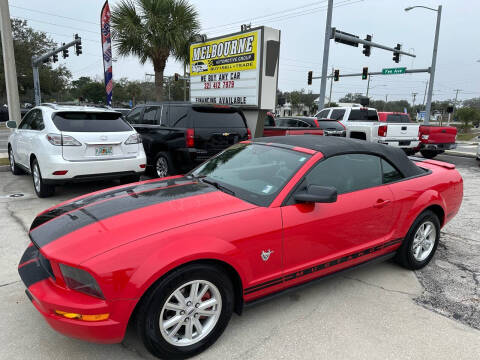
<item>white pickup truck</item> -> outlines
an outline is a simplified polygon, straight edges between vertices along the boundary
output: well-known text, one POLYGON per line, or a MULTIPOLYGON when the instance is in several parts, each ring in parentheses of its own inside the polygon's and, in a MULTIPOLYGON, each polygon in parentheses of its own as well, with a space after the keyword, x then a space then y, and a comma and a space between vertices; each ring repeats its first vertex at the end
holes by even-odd
POLYGON ((346 137, 354 138, 388 145, 398 147, 404 149, 407 154, 414 153, 414 149, 419 145, 419 125, 414 123, 387 123, 379 121, 377 110, 373 108, 355 107, 345 107, 325 108, 316 114, 317 119, 326 118, 339 121, 345 126, 347 130, 346 137))

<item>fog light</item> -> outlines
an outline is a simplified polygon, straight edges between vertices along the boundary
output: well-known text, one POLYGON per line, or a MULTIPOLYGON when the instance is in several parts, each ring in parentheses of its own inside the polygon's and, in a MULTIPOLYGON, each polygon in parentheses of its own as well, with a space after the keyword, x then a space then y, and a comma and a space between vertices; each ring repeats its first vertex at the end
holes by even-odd
POLYGON ((86 321, 101 321, 106 320, 109 318, 109 314, 103 314, 85 315, 74 313, 66 312, 58 310, 54 310, 56 314, 64 317, 70 319, 76 319, 86 321))

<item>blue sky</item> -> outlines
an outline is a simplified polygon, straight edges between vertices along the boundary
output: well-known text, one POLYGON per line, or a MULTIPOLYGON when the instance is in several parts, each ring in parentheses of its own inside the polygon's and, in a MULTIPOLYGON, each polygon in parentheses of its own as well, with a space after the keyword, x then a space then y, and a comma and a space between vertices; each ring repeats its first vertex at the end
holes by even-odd
MULTIPOLYGON (((320 74, 323 50, 326 10, 326 1, 299 0, 295 2, 282 0, 242 1, 225 0, 221 1, 191 0, 198 12, 203 31, 210 37, 238 31, 242 22, 270 26, 281 30, 281 40, 279 87, 283 91, 304 89, 318 93, 320 84, 319 80, 314 81, 312 87, 306 84, 308 70, 314 70, 314 76, 320 74)), ((409 68, 424 68, 430 66, 436 18, 436 13, 420 8, 405 13, 404 8, 413 5, 422 5, 436 8, 440 4, 439 0, 334 0, 333 25, 338 29, 364 37, 368 34, 373 34, 373 41, 392 46, 401 43, 403 49, 411 51, 418 55, 414 59, 403 56, 398 66, 392 60, 392 53, 377 49, 372 49, 372 55, 368 58, 363 55, 361 46, 357 48, 331 42, 329 64, 344 73, 360 72, 367 65, 372 72, 386 67, 405 66, 409 68)), ((443 9, 436 77, 433 100, 453 99, 456 89, 461 89, 458 99, 463 99, 480 96, 480 28, 479 24, 480 0, 442 0, 443 9)), ((55 0, 9 0, 11 16, 26 19, 31 27, 45 32, 57 42, 68 42, 76 32, 83 38, 83 54, 77 57, 72 54, 67 60, 60 59, 72 72, 74 78, 85 76, 103 78, 99 25, 100 10, 104 0, 61 1, 55 0)), ((405 99, 411 101, 413 92, 418 93, 416 103, 422 102, 428 73, 372 77, 370 94, 375 98, 392 100, 405 99)), ((118 58, 114 65, 114 80, 123 77, 144 81, 146 74, 154 72, 151 64, 141 65, 135 57, 118 58)), ((332 86, 334 101, 348 92, 366 92, 367 82, 357 78, 342 78, 332 86)), ((183 71, 183 66, 172 60, 167 63, 165 75, 183 71)), ((110 7, 119 1, 111 0, 110 7)))

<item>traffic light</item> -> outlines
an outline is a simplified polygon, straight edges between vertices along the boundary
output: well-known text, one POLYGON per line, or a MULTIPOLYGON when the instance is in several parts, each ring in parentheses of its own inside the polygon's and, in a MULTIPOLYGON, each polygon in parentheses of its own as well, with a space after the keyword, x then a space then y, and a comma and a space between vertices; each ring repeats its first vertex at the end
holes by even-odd
MULTIPOLYGON (((368 57, 371 53, 371 46, 369 45, 363 44, 363 54, 368 57)), ((365 41, 366 40, 371 42, 372 38, 372 35, 366 35, 365 41)))
POLYGON ((397 63, 399 63, 400 57, 400 53, 398 52, 396 52, 401 50, 401 44, 397 44, 397 47, 396 45, 395 50, 398 50, 396 51, 394 51, 393 56, 393 61, 397 63))
POLYGON ((57 54, 53 54, 52 59, 53 57, 53 61, 54 63, 58 61, 58 55, 57 54))
POLYGON ((78 55, 82 54, 82 46, 80 36, 79 38, 78 34, 75 34, 75 39, 80 39, 80 42, 76 43, 75 46, 75 51, 77 56, 80 56, 78 55))
POLYGON ((313 71, 309 71, 308 74, 307 84, 310 85, 312 85, 313 71))
MULTIPOLYGON (((62 55, 64 59, 68 57, 69 56, 68 49, 65 49, 62 51, 63 55, 62 55)), ((66 43, 63 43, 63 47, 65 44, 66 43)))
POLYGON ((362 80, 366 80, 368 77, 368 67, 363 67, 362 76, 362 80))
POLYGON ((338 69, 337 69, 335 70, 334 71, 334 81, 339 81, 339 78, 340 74, 338 69))
POLYGON ((179 76, 181 76, 177 73, 175 73, 174 76, 174 80, 177 81, 179 80, 179 76))

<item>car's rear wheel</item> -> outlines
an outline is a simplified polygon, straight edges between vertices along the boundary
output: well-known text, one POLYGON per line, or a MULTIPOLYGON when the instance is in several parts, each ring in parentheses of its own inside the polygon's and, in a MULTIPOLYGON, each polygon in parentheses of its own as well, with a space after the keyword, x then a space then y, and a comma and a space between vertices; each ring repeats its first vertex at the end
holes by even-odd
POLYGON ((38 197, 43 198, 52 196, 54 193, 54 186, 45 184, 41 174, 40 167, 38 163, 37 159, 33 159, 31 167, 32 176, 35 193, 36 193, 38 197))
POLYGON ((432 159, 437 156, 441 152, 434 150, 421 150, 420 152, 423 157, 428 159, 432 159))
POLYGON ((212 265, 194 264, 179 269, 168 275, 151 289, 142 301, 137 314, 137 329, 147 349, 154 355, 161 358, 177 359, 190 357, 203 351, 215 342, 225 329, 230 319, 233 309, 233 288, 230 279, 221 271, 212 265))
POLYGON ((159 152, 156 157, 154 164, 153 175, 159 178, 170 176, 175 174, 173 165, 170 157, 168 153, 164 152, 159 152))
POLYGON ((440 222, 437 215, 428 209, 422 213, 414 222, 397 253, 396 260, 404 267, 412 270, 416 270, 422 268, 428 264, 434 255, 440 238, 440 222))
POLYGON ((9 148, 8 154, 9 156, 9 161, 10 167, 12 174, 16 175, 20 175, 24 173, 23 172, 21 168, 15 163, 15 159, 14 157, 13 150, 10 146, 9 148))

